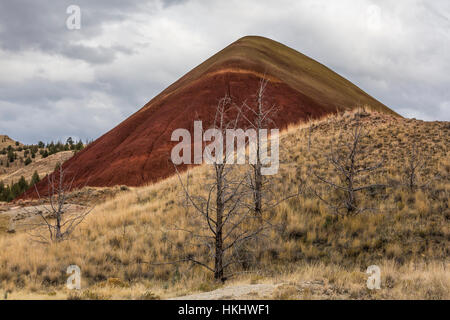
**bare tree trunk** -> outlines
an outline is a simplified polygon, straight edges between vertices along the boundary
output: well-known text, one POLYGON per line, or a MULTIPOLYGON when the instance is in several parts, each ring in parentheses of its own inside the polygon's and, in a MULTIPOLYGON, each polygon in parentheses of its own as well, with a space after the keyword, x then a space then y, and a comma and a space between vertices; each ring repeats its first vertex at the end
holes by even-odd
POLYGON ((260 156, 261 148, 261 140, 260 131, 263 126, 263 99, 265 86, 267 82, 262 82, 258 91, 257 111, 256 118, 257 138, 256 163, 254 166, 254 196, 255 214, 260 217, 262 213, 262 183, 263 179, 261 171, 261 154, 260 156))
POLYGON ((348 194, 347 201, 347 214, 351 214, 355 210, 356 206, 356 199, 353 180, 355 175, 355 157, 357 153, 360 142, 360 135, 362 128, 356 127, 354 135, 353 148, 352 148, 349 156, 350 164, 347 173, 347 196, 348 194))
POLYGON ((411 192, 413 192, 415 187, 415 169, 411 162, 410 164, 410 173, 409 188, 411 192))
POLYGON ((310 152, 311 144, 311 139, 312 125, 311 118, 309 118, 308 134, 308 152, 310 152))
POLYGON ((223 173, 224 165, 216 164, 216 179, 217 183, 216 196, 216 224, 215 247, 215 257, 214 278, 217 280, 223 280, 223 256, 224 252, 223 247, 223 222, 224 206, 223 187, 224 189, 223 173))
POLYGON ((56 236, 56 241, 61 241, 63 237, 61 230, 61 221, 63 210, 64 203, 65 199, 65 192, 63 184, 64 184, 64 172, 62 168, 62 163, 58 163, 59 178, 59 182, 57 186, 57 207, 58 205, 56 212, 56 231, 55 238, 56 236))
POLYGON ((56 241, 61 241, 63 236, 62 237, 61 226, 61 214, 57 214, 56 219, 56 233, 55 235, 56 241))
POLYGON ((416 169, 420 166, 421 166, 423 162, 418 153, 417 148, 414 141, 412 144, 411 151, 410 149, 409 155, 407 172, 408 178, 408 187, 410 191, 410 192, 414 192, 415 189, 417 184, 416 179, 416 169))
POLYGON ((264 92, 268 81, 265 79, 261 79, 260 85, 257 92, 256 111, 250 108, 254 115, 254 120, 250 121, 250 123, 256 131, 256 163, 252 165, 253 175, 253 180, 251 184, 253 194, 254 210, 255 216, 261 217, 263 208, 262 209, 263 189, 264 179, 262 173, 262 162, 260 153, 262 149, 261 133, 260 130, 268 128, 267 124, 273 121, 268 117, 270 113, 274 111, 275 106, 269 109, 266 108, 264 104, 264 92))
POLYGON ((254 171, 255 186, 254 197, 254 203, 255 207, 254 210, 256 215, 260 217, 262 214, 262 183, 263 185, 262 178, 261 169, 261 165, 260 163, 255 166, 254 171))
POLYGON ((349 177, 347 181, 348 181, 347 188, 347 194, 348 194, 346 206, 347 208, 347 214, 351 214, 354 210, 356 207, 356 201, 355 192, 353 188, 353 181, 352 177, 349 177))

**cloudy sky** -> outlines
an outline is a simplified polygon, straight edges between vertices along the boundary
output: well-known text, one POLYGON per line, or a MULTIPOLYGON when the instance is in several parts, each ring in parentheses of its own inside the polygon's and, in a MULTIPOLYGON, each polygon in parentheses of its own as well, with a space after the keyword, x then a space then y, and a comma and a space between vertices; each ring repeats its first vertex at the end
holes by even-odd
POLYGON ((98 137, 132 114, 162 90, 198 64, 232 42, 245 35, 262 35, 281 42, 323 63, 402 115, 427 120, 450 120, 450 0, 386 0, 291 0, 273 1, 255 0, 208 1, 116 0, 0 0, 0 134, 6 134, 25 143, 65 139, 69 136, 85 139, 98 137), (66 27, 67 9, 71 4, 81 7, 81 30, 70 30, 66 27))

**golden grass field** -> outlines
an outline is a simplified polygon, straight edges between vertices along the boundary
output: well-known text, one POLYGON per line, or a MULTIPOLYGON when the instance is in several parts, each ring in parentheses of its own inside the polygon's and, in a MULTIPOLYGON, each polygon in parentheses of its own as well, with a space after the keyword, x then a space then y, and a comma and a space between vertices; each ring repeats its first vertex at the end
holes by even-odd
MULTIPOLYGON (((303 193, 298 197, 285 201, 272 210, 274 228, 262 238, 241 249, 251 259, 229 270, 237 274, 224 284, 215 282, 211 274, 200 267, 187 263, 163 264, 178 260, 187 254, 206 255, 205 249, 187 247, 189 234, 171 230, 173 224, 188 228, 201 228, 189 219, 192 208, 183 207, 183 193, 176 176, 143 188, 133 188, 96 207, 69 241, 46 245, 34 242, 26 232, 6 233, 0 226, 0 298, 19 299, 161 299, 212 290, 224 286, 261 283, 283 283, 271 295, 257 298, 290 299, 450 299, 449 251, 450 137, 450 122, 424 122, 360 110, 332 116, 306 124, 291 127, 281 136, 280 169, 271 189, 278 197, 295 192, 303 180, 303 193), (360 194, 359 203, 374 209, 355 216, 337 216, 310 191, 320 193, 331 202, 337 195, 330 192, 310 174, 312 170, 335 181, 330 165, 323 159, 331 143, 352 129, 357 117, 371 134, 364 142, 365 156, 360 160, 369 164, 385 158, 384 168, 362 179, 362 183, 381 183, 389 185, 379 191, 368 190, 360 194), (421 182, 431 181, 426 188, 411 191, 400 184, 407 159, 407 152, 415 140, 426 163, 418 175, 421 182), (82 273, 82 290, 78 292, 66 290, 66 268, 73 264, 80 266, 82 273), (381 268, 382 290, 371 291, 366 288, 366 267, 376 264, 381 268), (317 281, 318 286, 301 286, 304 281, 317 281), (311 124, 311 148, 306 147, 311 124)), ((190 169, 192 194, 205 194, 204 183, 212 174, 209 166, 190 169)))

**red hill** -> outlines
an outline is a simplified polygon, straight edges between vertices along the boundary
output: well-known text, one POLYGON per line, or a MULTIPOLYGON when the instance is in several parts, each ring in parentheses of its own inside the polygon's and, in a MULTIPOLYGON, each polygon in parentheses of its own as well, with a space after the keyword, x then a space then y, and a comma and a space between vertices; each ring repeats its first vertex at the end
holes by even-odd
MULTIPOLYGON (((391 114, 395 113, 344 78, 321 64, 290 48, 267 38, 249 36, 236 41, 195 68, 167 88, 137 112, 65 163, 71 174, 75 174, 74 186, 109 186, 120 185, 139 186, 165 178, 174 173, 173 167, 168 161, 173 144, 170 140, 172 131, 178 128, 186 128, 193 131, 193 120, 210 121, 218 100, 226 94, 230 95, 235 102, 250 101, 255 95, 262 76, 269 80, 265 96, 267 102, 278 106, 279 111, 273 118, 279 128, 313 117, 319 117, 326 114, 366 104, 377 110, 391 114)), ((47 189, 46 181, 42 181, 37 187, 43 194, 47 189)), ((24 197, 33 196, 34 190, 30 190, 24 197)))

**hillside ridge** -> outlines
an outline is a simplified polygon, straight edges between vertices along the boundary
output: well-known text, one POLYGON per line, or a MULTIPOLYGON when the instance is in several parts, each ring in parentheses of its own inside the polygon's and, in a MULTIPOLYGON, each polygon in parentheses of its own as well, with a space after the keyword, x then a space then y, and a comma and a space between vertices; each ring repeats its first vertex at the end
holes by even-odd
MULTIPOLYGON (((266 38, 250 36, 239 39, 191 70, 160 93, 134 114, 98 139, 67 162, 64 167, 76 174, 74 186, 87 185, 97 187, 106 187, 118 185, 140 186, 166 178, 174 173, 174 169, 170 162, 170 151, 175 144, 171 140, 171 134, 175 129, 184 128, 193 132, 193 120, 202 120, 205 128, 211 124, 217 101, 226 94, 236 103, 240 104, 245 101, 252 106, 262 75, 269 81, 265 94, 266 103, 277 106, 279 110, 273 117, 274 122, 278 128, 283 129, 292 124, 365 105, 375 110, 396 116, 397 114, 328 68, 298 52, 275 41, 266 38)), ((38 186, 43 193, 46 189, 46 182, 41 182, 38 186)), ((31 197, 33 192, 28 192, 24 197, 31 197)))

